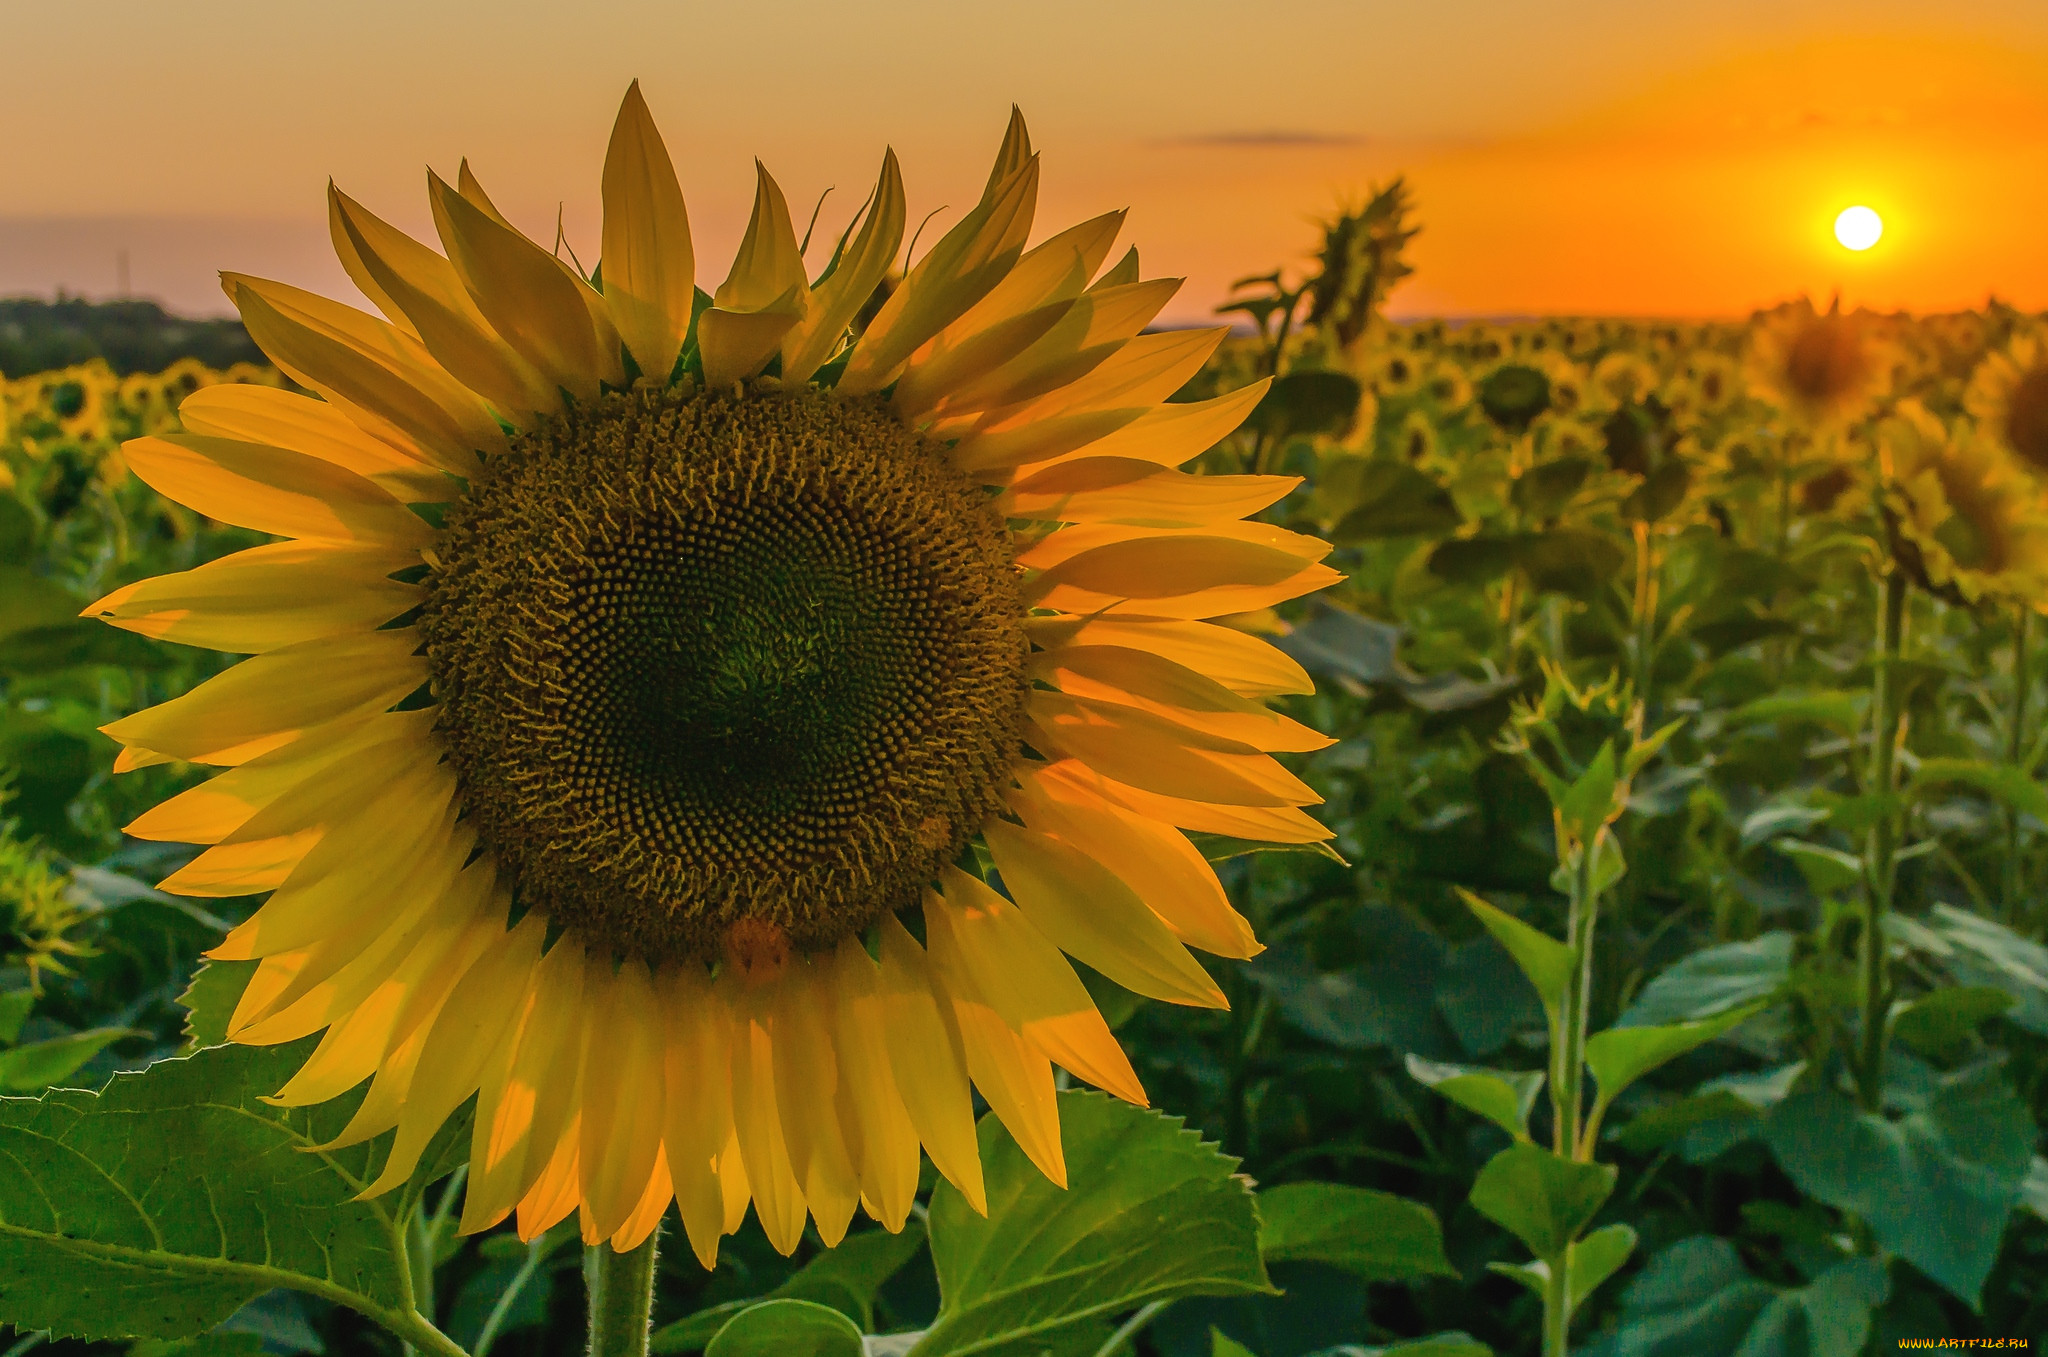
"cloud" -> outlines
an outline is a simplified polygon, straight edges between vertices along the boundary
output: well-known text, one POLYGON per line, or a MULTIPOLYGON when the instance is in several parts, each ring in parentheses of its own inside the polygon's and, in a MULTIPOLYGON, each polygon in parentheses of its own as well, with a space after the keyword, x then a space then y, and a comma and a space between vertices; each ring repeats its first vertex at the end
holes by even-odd
POLYGON ((1364 145, 1367 139, 1356 134, 1320 132, 1302 129, 1236 129, 1167 139, 1155 144, 1174 147, 1241 148, 1245 149, 1342 147, 1364 145))

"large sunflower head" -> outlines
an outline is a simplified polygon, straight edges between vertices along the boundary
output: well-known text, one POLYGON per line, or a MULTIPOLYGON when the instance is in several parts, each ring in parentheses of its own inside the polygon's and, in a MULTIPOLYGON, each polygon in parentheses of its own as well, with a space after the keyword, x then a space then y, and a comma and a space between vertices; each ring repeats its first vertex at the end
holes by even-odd
POLYGON ((2048 476, 2048 345, 2039 333, 2022 333, 2001 349, 1988 354, 1974 369, 1965 393, 1965 405, 1986 433, 2035 472, 2048 476))
POLYGON ((285 539, 114 593, 87 611, 146 634, 254 656, 181 699, 112 724, 125 767, 178 758, 227 769, 130 826, 137 835, 209 845, 165 890, 269 899, 212 954, 257 963, 228 1031, 247 1044, 327 1034, 280 1098, 310 1104, 369 1082, 344 1143, 396 1130, 378 1191, 403 1180, 448 1114, 477 1100, 465 1227, 516 1216, 527 1237, 579 1209, 586 1239, 637 1244, 673 1199, 706 1262, 752 1204, 773 1243, 793 1250, 809 1217, 832 1243, 859 1204, 893 1230, 911 1208, 921 1148, 978 1203, 972 1087, 1051 1177, 1063 1176, 1051 1062, 1132 1100, 1145 1094, 1065 956, 1153 999, 1218 1006, 1223 996, 1187 948, 1244 958, 1258 946, 1183 830, 1301 843, 1329 836, 1300 808, 1317 798, 1269 756, 1328 743, 1263 704, 1310 683, 1263 640, 1205 619, 1252 613, 1330 582, 1324 544, 1243 519, 1289 491, 1293 477, 1198 477, 1175 470, 1238 425, 1264 389, 1169 405, 1224 333, 1144 330, 1177 287, 1110 253, 1123 214, 1101 215, 1029 247, 1040 162, 1014 117, 979 201, 892 286, 906 205, 894 155, 821 275, 808 272, 780 187, 761 169, 751 224, 724 280, 702 292, 679 181, 636 86, 624 101, 603 170, 602 261, 588 278, 511 227, 469 172, 428 182, 440 251, 406 237, 337 189, 329 198, 336 251, 382 319, 278 283, 225 276, 252 337, 311 397, 237 384, 195 391, 180 408, 187 434, 127 444, 135 474, 202 512, 285 539))
POLYGON ((1826 313, 1817 313, 1809 300, 1803 299, 1770 313, 1752 330, 1748 361, 1751 382, 1758 394, 1818 430, 1843 427, 1866 415, 1891 384, 1893 355, 1857 313, 1842 314, 1837 300, 1826 313))
POLYGON ((2048 590, 2048 516, 2043 515, 2037 490, 2001 450, 1964 421, 1950 427, 1915 401, 1907 400, 1879 425, 1877 441, 1885 482, 1886 515, 1906 555, 1930 587, 1972 604, 1988 597, 2035 602, 2048 590))

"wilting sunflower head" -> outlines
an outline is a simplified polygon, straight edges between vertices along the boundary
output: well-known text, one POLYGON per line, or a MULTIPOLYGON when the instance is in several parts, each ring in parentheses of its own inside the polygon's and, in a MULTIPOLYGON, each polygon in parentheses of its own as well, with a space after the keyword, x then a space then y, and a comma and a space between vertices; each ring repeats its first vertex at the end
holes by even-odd
POLYGON ((601 264, 587 277, 507 224, 468 169, 428 186, 441 252, 410 239, 336 189, 328 201, 336 252, 383 319, 271 281, 225 275, 251 336, 310 397, 240 384, 193 390, 179 409, 187 433, 126 444, 135 474, 203 513, 285 539, 110 595, 87 611, 145 634, 254 656, 184 697, 109 725, 127 767, 177 758, 226 770, 128 828, 207 849, 162 885, 175 893, 270 897, 212 956, 256 963, 228 1030, 241 1043, 328 1036, 278 1097, 297 1106, 370 1085, 341 1142, 396 1131, 378 1192, 404 1180, 450 1113, 476 1100, 465 1229, 516 1216, 525 1237, 578 1210, 586 1239, 637 1244, 673 1198, 706 1264, 752 1202, 773 1244, 793 1250, 809 1216, 833 1243, 859 1203, 894 1230, 912 1208, 922 1147, 973 1203, 982 1200, 971 1090, 977 1088, 1038 1165, 1063 1177, 1051 1062, 1128 1099, 1145 1093, 1065 957, 1155 1000, 1217 1006, 1223 995, 1187 948, 1244 958, 1259 946, 1183 830, 1297 843, 1330 835, 1301 809, 1318 798, 1269 756, 1329 743, 1264 704, 1313 685, 1239 621, 1333 581, 1325 544, 1243 518, 1285 496, 1297 479, 1178 472, 1245 419, 1266 384, 1195 403, 1165 403, 1207 362, 1223 331, 1144 333, 1178 281, 1142 278, 1135 250, 1111 260, 1121 212, 1086 221, 1029 248, 1040 164, 1014 117, 979 202, 905 271, 898 263, 906 206, 895 156, 815 276, 765 168, 738 258, 704 304, 680 185, 636 85, 619 115, 604 168, 601 264))
POLYGON ((1753 328, 1747 362, 1752 386, 1758 395, 1787 411, 1815 430, 1839 428, 1865 415, 1891 384, 1891 353, 1858 314, 1843 314, 1836 302, 1827 313, 1817 313, 1808 300, 1779 308, 1753 328))
POLYGON ((1973 371, 1965 395, 1965 406, 1987 434, 2036 473, 2048 476, 2048 345, 2038 333, 2025 333, 2014 338, 2008 345, 1987 355, 1973 371))
POLYGON ((1542 368, 1518 362, 1503 363, 1481 379, 1476 388, 1478 403, 1488 419, 1504 431, 1513 434, 1523 433, 1535 419, 1552 407, 1552 389, 1549 376, 1542 368))
POLYGON ((1965 422, 1950 426, 1910 399, 1879 425, 1877 439, 1885 483, 1885 508, 1901 558, 1929 587, 1971 604, 1986 598, 2037 600, 2048 586, 2048 516, 2043 513, 2037 490, 2005 453, 1965 422))

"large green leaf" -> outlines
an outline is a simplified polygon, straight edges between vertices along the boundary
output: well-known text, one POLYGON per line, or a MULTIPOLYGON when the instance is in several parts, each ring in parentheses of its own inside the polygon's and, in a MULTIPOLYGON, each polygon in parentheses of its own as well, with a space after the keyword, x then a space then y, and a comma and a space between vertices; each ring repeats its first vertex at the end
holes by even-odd
POLYGON ((724 1323, 706 1349, 706 1357, 861 1357, 863 1350, 861 1330, 838 1310, 803 1300, 775 1298, 748 1306, 724 1323))
POLYGON ((9 1045, 16 1041, 34 1003, 35 995, 31 990, 23 989, 0 993, 0 1045, 9 1045))
POLYGON ((1493 1357, 1493 1349, 1462 1332, 1452 1331, 1401 1342, 1386 1346, 1365 1346, 1348 1344, 1321 1350, 1307 1357, 1493 1357))
POLYGON ((1316 596, 1305 601, 1309 612, 1289 633, 1275 638, 1273 643, 1314 675, 1393 689, 1412 705, 1429 712, 1453 712, 1479 706, 1521 686, 1523 679, 1514 675, 1488 680, 1473 680, 1453 671, 1425 675, 1410 668, 1399 656, 1406 629, 1316 596))
POLYGON ((1543 1071, 1511 1071, 1425 1060, 1410 1053, 1405 1062, 1409 1075, 1453 1102, 1488 1119, 1518 1139, 1528 1140, 1528 1119, 1546 1077, 1543 1071))
POLYGON ((1961 1052, 1977 1029, 1990 1018, 2002 1015, 2016 1004, 2013 995, 1994 986, 1944 987, 1897 1006, 1891 1015, 1892 1035, 1920 1053, 1936 1058, 1961 1052))
POLYGON ((352 1200, 373 1174, 384 1142, 337 1151, 313 1151, 345 1124, 352 1099, 311 1109, 281 1110, 258 1101, 280 1087, 313 1048, 310 1040, 281 1048, 222 1047, 115 1077, 101 1094, 59 1089, 39 1099, 0 1099, 0 1321, 70 1336, 179 1338, 203 1332, 272 1287, 295 1287, 387 1320, 410 1305, 402 1245, 385 1202, 352 1200))
POLYGON ((930 1213, 931 1247, 942 1293, 938 1319, 914 1350, 918 1357, 973 1353, 1027 1356, 1050 1346, 1064 1332, 1155 1301, 1190 1295, 1245 1295, 1271 1291, 1258 1250, 1258 1225, 1252 1196, 1230 1159, 1175 1120, 1091 1093, 1070 1090, 1058 1098, 1069 1186, 1063 1190, 1044 1178, 993 1116, 982 1119, 979 1138, 987 1185, 988 1216, 978 1216, 949 1184, 935 1190, 930 1213))
POLYGON ((1938 958, 1959 985, 1990 986, 2004 991, 2016 1001, 2004 1016, 2013 1023, 2039 1035, 2048 1036, 2048 948, 1990 919, 1942 903, 1933 906, 1924 922, 1909 916, 1893 916, 1891 929, 1902 942, 1938 958))
POLYGON ((1698 1020, 1777 995, 1790 980, 1794 943, 1790 932, 1773 931, 1751 940, 1706 948, 1673 965, 1648 984, 1616 1023, 1617 1028, 1659 1025, 1698 1020))
POLYGON ((1260 1246, 1267 1263, 1312 1261, 1339 1267, 1369 1282, 1457 1275, 1444 1252, 1441 1226, 1434 1211, 1418 1202, 1376 1190, 1326 1183, 1297 1183, 1267 1189, 1259 1194, 1260 1246))
POLYGON ((1883 1265, 1875 1259, 1857 1258, 1831 1263, 1807 1286, 1782 1290, 1748 1274, 1728 1240, 1695 1235, 1672 1244, 1657 1254, 1621 1294, 1619 1322, 1612 1350, 1614 1357, 1855 1357, 1863 1351, 1874 1308, 1885 1300, 1890 1290, 1883 1265))
POLYGON ((1600 1209, 1611 1192, 1617 1175, 1614 1166, 1574 1162, 1530 1144, 1516 1144, 1496 1154, 1482 1169, 1469 1196, 1473 1207, 1520 1238, 1538 1259, 1557 1265, 1569 1244, 1600 1209))
POLYGON ((1331 540, 1341 546, 1390 537, 1441 534, 1455 529, 1464 521, 1450 493, 1428 475, 1400 460, 1385 460, 1366 463, 1359 471, 1354 506, 1340 519, 1331 532, 1331 540))
POLYGON ((763 1300, 790 1299, 813 1302, 833 1308, 864 1330, 873 1324, 873 1302, 879 1290, 922 1248, 926 1238, 924 1226, 912 1222, 896 1235, 877 1229, 849 1236, 836 1247, 814 1257, 805 1266, 765 1296, 713 1306, 662 1327, 651 1336, 650 1351, 657 1353, 687 1352, 704 1348, 730 1317, 763 1300))
POLYGON ((2013 765, 1952 758, 1931 758, 1920 761, 1907 788, 1909 795, 1924 795, 1934 788, 1950 786, 1969 787, 2037 820, 2048 822, 2048 791, 2024 769, 2013 765))
POLYGON ((1833 1087, 1817 1086, 1795 1093, 1770 1111, 1763 1134, 1774 1156, 1800 1190, 1816 1200, 1862 1216, 1880 1245, 1902 1257, 1971 1306, 1979 1305, 1984 1281, 1996 1259, 2004 1229, 2026 1178, 2037 1133, 2031 1117, 1996 1062, 1986 1062, 1937 1078, 1925 1105, 1899 1120, 1864 1112, 1833 1087))

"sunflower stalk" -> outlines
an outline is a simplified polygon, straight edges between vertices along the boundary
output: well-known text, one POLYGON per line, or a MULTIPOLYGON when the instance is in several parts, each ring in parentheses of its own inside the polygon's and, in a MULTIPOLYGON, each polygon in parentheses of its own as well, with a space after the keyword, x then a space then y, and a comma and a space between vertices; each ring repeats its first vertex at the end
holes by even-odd
POLYGON ((1880 1107, 1885 1058, 1886 1016, 1890 993, 1885 923, 1893 901, 1900 820, 1897 809, 1885 803, 1895 794, 1897 749, 1901 741, 1904 718, 1896 666, 1902 652, 1910 584, 1904 572, 1894 567, 1886 573, 1882 594, 1879 646, 1873 683, 1872 740, 1868 793, 1880 803, 1868 833, 1864 866, 1858 985, 1861 1029, 1856 1070, 1859 1100, 1865 1111, 1876 1112, 1880 1107))
POLYGON ((607 1241, 585 1247, 584 1268, 589 1310, 588 1357, 645 1357, 648 1352, 659 1233, 657 1228, 642 1244, 624 1253, 616 1252, 607 1241))

